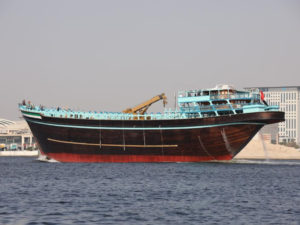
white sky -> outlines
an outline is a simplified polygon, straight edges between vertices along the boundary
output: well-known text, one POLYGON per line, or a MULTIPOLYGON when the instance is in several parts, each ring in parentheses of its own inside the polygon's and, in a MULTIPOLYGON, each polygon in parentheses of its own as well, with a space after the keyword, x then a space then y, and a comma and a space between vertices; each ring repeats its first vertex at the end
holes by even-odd
MULTIPOLYGON (((205 1, 173 0, 118 0, 97 1, 53 0, 46 1, 36 0, 19 1, 9 0, 0 0, 0 61, 1 99, 0 118, 16 120, 20 114, 16 105, 25 98, 38 105, 70 107, 76 109, 110 111, 119 111, 135 105, 163 92, 169 97, 169 108, 174 106, 174 93, 181 90, 213 87, 221 82, 238 87, 300 85, 300 0, 279 0, 219 1, 209 0, 205 1)), ((162 110, 162 103, 156 103, 151 111, 162 110)))

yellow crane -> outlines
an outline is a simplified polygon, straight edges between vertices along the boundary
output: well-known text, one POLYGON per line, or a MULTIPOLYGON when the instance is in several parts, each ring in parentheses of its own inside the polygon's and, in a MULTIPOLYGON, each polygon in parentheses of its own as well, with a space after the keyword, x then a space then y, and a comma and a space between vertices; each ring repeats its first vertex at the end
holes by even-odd
POLYGON ((163 100, 163 105, 165 106, 167 103, 167 98, 163 92, 161 95, 158 95, 136 106, 132 108, 128 108, 128 109, 121 111, 124 113, 138 114, 142 115, 145 114, 145 113, 152 104, 160 100, 163 100))

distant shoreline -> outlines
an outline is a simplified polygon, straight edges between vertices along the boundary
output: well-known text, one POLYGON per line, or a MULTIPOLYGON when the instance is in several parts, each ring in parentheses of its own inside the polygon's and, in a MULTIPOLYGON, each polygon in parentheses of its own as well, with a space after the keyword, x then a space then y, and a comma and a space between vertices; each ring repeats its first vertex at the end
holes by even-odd
POLYGON ((38 156, 38 150, 28 151, 29 150, 24 150, 22 151, 0 151, 0 156, 8 157, 11 156, 21 156, 36 157, 38 156))
POLYGON ((263 156, 245 156, 241 155, 243 156, 237 156, 233 159, 241 160, 239 159, 244 160, 300 160, 300 156, 298 157, 286 155, 287 156, 271 156, 267 157, 263 156))
POLYGON ((255 136, 243 150, 238 154, 236 156, 234 159, 271 159, 271 160, 275 159, 282 160, 300 160, 300 150, 295 148, 277 144, 272 144, 265 141, 263 145, 263 143, 261 139, 257 136, 255 136))

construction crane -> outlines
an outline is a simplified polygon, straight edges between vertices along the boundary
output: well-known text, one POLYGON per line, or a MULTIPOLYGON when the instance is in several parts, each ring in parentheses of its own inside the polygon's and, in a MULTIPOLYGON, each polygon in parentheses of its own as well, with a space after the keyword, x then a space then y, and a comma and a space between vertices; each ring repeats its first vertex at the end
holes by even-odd
POLYGON ((167 98, 163 92, 161 95, 158 95, 145 102, 138 105, 132 108, 129 108, 125 110, 123 110, 123 113, 139 114, 141 115, 145 114, 145 113, 152 104, 160 100, 163 100, 163 105, 165 106, 167 103, 167 98))

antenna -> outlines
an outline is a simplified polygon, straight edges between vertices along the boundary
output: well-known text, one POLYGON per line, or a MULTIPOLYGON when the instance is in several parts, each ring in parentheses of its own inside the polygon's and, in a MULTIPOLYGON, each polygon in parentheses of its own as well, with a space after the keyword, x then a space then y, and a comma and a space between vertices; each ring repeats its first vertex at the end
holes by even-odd
POLYGON ((175 99, 174 106, 174 110, 177 110, 177 96, 175 91, 174 93, 174 101, 175 99))

